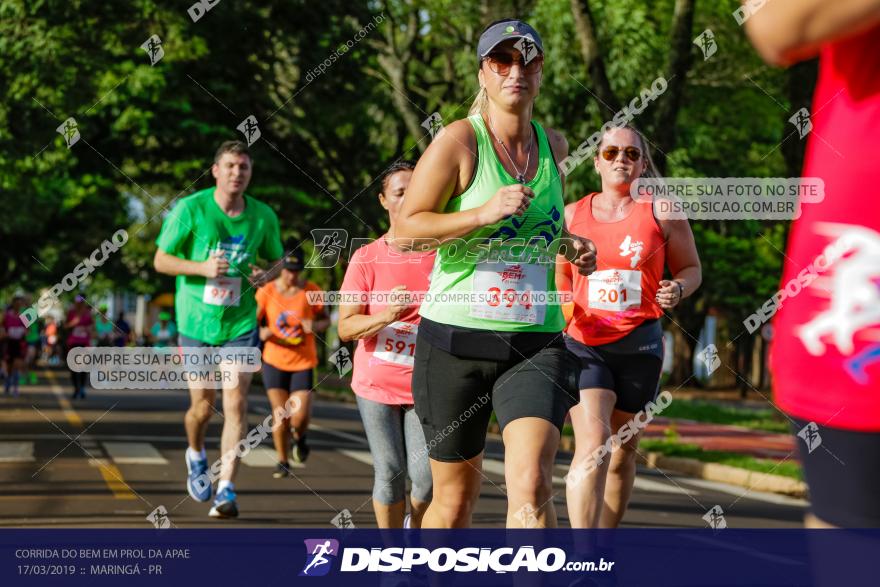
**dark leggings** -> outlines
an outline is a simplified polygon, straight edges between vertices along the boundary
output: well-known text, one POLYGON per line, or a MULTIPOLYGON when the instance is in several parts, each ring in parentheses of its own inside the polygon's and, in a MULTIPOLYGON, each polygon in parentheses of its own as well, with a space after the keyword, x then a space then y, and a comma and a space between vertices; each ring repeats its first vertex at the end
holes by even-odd
MULTIPOLYGON (((86 386, 88 379, 88 372, 76 372, 71 370, 71 381, 75 390, 77 390, 86 386)), ((75 344, 67 346, 67 352, 74 348, 84 346, 88 346, 81 344, 75 344)))
POLYGON ((86 386, 88 378, 88 372, 77 372, 71 371, 71 379, 74 389, 78 389, 83 388, 86 386))

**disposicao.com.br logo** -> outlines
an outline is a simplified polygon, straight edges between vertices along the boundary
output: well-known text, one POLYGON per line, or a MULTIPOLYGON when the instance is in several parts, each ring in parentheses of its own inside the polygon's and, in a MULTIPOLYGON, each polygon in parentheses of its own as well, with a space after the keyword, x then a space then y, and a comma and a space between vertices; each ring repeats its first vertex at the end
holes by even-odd
MULTIPOLYGON (((531 545, 516 548, 508 547, 495 548, 467 547, 458 549, 447 547, 434 548, 408 547, 371 548, 349 547, 343 549, 339 571, 344 572, 411 572, 413 567, 424 566, 434 572, 492 572, 496 573, 572 571, 603 572, 610 571, 615 563, 602 558, 598 561, 568 561, 564 549, 552 547, 537 551, 531 545)), ((328 574, 331 566, 330 556, 335 557, 338 553, 338 541, 329 539, 311 539, 305 541, 308 554, 306 564, 299 576, 316 576, 328 574)))
POLYGON ((333 539, 304 539, 307 555, 306 563, 299 576, 310 576, 310 577, 326 575, 330 571, 332 558, 336 557, 339 551, 339 544, 337 540, 333 539))

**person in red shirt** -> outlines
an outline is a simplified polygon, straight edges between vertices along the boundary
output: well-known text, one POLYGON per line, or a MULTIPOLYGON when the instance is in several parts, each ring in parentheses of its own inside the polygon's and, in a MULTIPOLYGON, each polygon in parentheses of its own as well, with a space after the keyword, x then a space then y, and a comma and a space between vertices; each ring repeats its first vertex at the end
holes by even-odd
POLYGON ((19 382, 24 360, 27 350, 27 344, 25 338, 26 328, 20 316, 24 303, 23 295, 15 294, 11 303, 4 314, 0 336, 5 342, 2 358, 6 368, 6 377, 4 389, 4 393, 17 396, 19 392, 19 382))
MULTIPOLYGON (((77 295, 73 305, 68 312, 64 327, 68 333, 66 341, 66 351, 69 352, 72 348, 89 346, 94 335, 94 322, 90 307, 86 304, 83 296, 77 295)), ((88 376, 88 372, 76 372, 71 370, 71 379, 74 390, 72 399, 86 399, 85 389, 88 376)))
POLYGON ((617 528, 625 512, 634 483, 636 467, 635 457, 640 435, 628 424, 644 422, 636 417, 657 395, 663 359, 662 330, 658 318, 696 290, 701 282, 701 265, 688 221, 658 219, 652 202, 636 202, 630 195, 631 184, 640 177, 656 177, 647 142, 639 132, 629 126, 607 130, 601 140, 593 163, 601 179, 602 190, 565 207, 565 222, 572 233, 588 235, 597 248, 597 270, 588 276, 581 275, 561 256, 557 265, 557 286, 560 291, 573 291, 573 315, 566 330, 566 346, 582 360, 579 380, 580 402, 570 411, 576 446, 567 481, 567 503, 572 528, 617 528), (597 453, 614 432, 623 443, 608 456, 597 453), (662 277, 667 265, 673 277, 669 281, 662 277))
MULTIPOLYGON (((420 527, 422 518, 431 500, 433 486, 424 431, 414 408, 411 379, 413 370, 416 338, 420 321, 419 306, 400 301, 367 300, 363 303, 341 304, 338 328, 339 338, 344 341, 358 340, 353 369, 352 389, 355 393, 374 463, 373 504, 378 526, 383 528, 420 527), (405 492, 407 475, 411 478, 410 515, 406 514, 405 492)), ((365 295, 395 291, 401 294, 427 291, 436 252, 406 253, 394 243, 396 222, 415 163, 402 160, 392 165, 383 176, 379 203, 388 211, 390 224, 388 233, 356 251, 351 260, 340 290, 343 294, 365 295)))
POLYGON ((880 147, 880 0, 799 0, 773 0, 751 15, 745 25, 752 42, 767 61, 782 66, 819 55, 819 75, 810 115, 801 118, 813 126, 799 130, 808 137, 803 176, 823 179, 825 191, 821 203, 803 203, 801 215, 792 225, 781 283, 787 291, 797 292, 783 301, 775 316, 771 358, 775 402, 791 418, 812 503, 805 523, 811 527, 880 527, 880 502, 876 497, 880 456, 880 168, 876 160, 880 147))
POLYGON ((279 276, 259 289, 256 294, 258 321, 261 325, 260 337, 264 342, 262 358, 263 366, 263 382, 276 419, 273 425, 273 438, 279 461, 273 474, 276 479, 290 475, 287 454, 290 447, 292 430, 294 443, 292 454, 295 462, 304 463, 310 451, 306 438, 311 411, 311 391, 314 385, 313 371, 318 363, 315 332, 323 332, 329 327, 330 321, 320 300, 310 298, 310 294, 320 294, 320 288, 312 282, 306 280, 302 272, 305 263, 297 250, 285 258, 282 271, 279 276))

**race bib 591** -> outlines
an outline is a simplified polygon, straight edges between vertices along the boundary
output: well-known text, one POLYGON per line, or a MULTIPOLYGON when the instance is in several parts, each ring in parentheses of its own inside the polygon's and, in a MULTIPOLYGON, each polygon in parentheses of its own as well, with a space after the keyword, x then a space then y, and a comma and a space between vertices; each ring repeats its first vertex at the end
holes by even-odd
POLYGON ((414 365, 415 343, 419 325, 401 321, 396 321, 383 328, 377 335, 377 344, 373 354, 374 358, 385 361, 410 366, 414 365))

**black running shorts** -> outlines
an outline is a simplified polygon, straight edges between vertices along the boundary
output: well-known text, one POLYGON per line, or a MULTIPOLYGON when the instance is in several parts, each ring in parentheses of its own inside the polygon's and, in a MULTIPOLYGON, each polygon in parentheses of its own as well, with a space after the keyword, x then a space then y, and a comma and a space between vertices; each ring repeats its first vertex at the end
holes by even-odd
POLYGON ((880 432, 862 432, 829 427, 795 419, 793 427, 800 458, 809 490, 812 513, 826 523, 845 528, 880 528, 880 501, 877 497, 877 488, 880 481, 880 432), (809 425, 812 430, 805 430, 809 425))
POLYGON ((614 391, 617 397, 615 409, 630 413, 637 413, 656 397, 662 368, 663 356, 662 330, 658 320, 651 320, 643 323, 621 339, 604 345, 588 346, 570 337, 565 337, 566 347, 580 359, 579 389, 603 388, 614 391))
POLYGON ((273 389, 281 389, 290 392, 304 390, 312 391, 313 385, 313 369, 308 369, 296 371, 284 371, 264 362, 262 366, 262 373, 263 383, 266 390, 273 389))
MULTIPOLYGON (((438 461, 457 462, 473 458, 483 452, 491 413, 494 409, 502 431, 511 421, 526 417, 538 417, 553 423, 561 432, 567 413, 579 400, 577 384, 578 362, 557 337, 555 344, 538 349, 518 359, 499 360, 458 356, 427 341, 420 328, 417 340, 412 385, 416 412, 420 419, 431 458, 438 461)), ((500 336, 495 344, 506 344, 500 336)))

